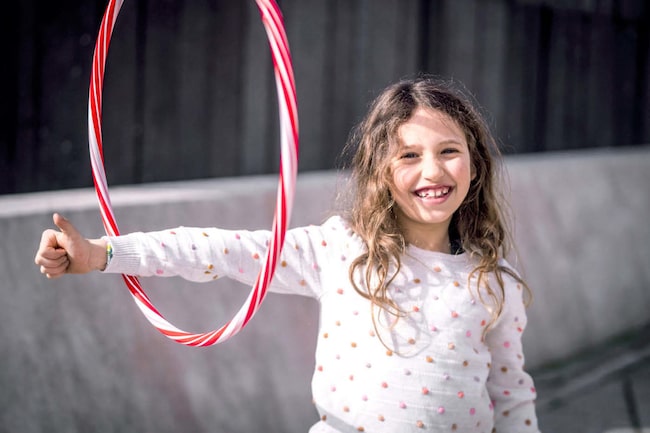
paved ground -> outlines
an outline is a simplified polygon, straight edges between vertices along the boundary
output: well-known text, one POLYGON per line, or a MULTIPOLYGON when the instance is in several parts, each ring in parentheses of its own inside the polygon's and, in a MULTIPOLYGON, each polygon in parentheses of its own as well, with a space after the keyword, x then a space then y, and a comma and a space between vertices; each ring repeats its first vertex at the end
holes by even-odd
POLYGON ((539 396, 537 406, 540 428, 543 433, 650 433, 650 325, 614 340, 562 363, 532 372, 535 378, 539 396))

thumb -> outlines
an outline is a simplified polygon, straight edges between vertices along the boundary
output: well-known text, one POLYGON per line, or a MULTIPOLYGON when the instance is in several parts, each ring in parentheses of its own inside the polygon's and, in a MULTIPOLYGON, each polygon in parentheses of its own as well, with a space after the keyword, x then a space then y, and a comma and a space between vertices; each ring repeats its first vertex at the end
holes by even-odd
POLYGON ((74 226, 71 222, 58 213, 53 213, 53 222, 59 229, 62 233, 72 239, 76 238, 81 237, 79 232, 74 226))

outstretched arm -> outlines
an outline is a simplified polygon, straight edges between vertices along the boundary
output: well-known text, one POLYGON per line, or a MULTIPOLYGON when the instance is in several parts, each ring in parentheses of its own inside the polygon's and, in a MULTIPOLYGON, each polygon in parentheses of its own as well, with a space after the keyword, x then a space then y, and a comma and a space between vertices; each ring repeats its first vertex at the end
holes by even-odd
POLYGON ((77 274, 87 273, 96 270, 103 270, 106 266, 106 241, 101 239, 87 239, 82 236, 72 223, 60 215, 55 213, 52 220, 59 230, 49 229, 44 231, 35 258, 35 263, 40 266, 40 271, 49 278, 56 278, 66 273, 77 274))

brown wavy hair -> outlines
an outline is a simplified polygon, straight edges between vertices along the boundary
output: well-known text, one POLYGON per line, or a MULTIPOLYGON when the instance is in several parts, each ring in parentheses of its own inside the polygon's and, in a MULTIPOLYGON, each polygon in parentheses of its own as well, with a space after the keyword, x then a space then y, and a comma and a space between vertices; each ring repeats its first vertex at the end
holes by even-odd
MULTIPOLYGON (((406 250, 407 243, 398 225, 393 209, 396 205, 389 192, 392 182, 391 162, 399 149, 398 130, 412 115, 416 109, 421 108, 442 112, 450 118, 464 131, 468 144, 474 176, 466 198, 452 217, 449 230, 450 239, 456 241, 465 253, 478 260, 468 279, 477 276, 476 291, 479 300, 492 311, 492 325, 501 314, 505 296, 503 274, 509 275, 521 284, 529 296, 529 287, 515 271, 498 262, 510 252, 511 241, 505 215, 506 203, 498 187, 501 157, 498 147, 484 119, 466 92, 453 82, 425 76, 400 81, 388 87, 374 100, 365 118, 353 131, 345 149, 353 154, 350 167, 353 188, 348 218, 352 228, 366 243, 367 251, 354 260, 349 269, 350 280, 357 293, 371 301, 371 305, 399 317, 405 315, 387 294, 388 287, 400 270, 402 256, 406 250), (498 287, 490 287, 489 274, 495 274, 498 287)), ((377 326, 373 312, 373 323, 377 326)))

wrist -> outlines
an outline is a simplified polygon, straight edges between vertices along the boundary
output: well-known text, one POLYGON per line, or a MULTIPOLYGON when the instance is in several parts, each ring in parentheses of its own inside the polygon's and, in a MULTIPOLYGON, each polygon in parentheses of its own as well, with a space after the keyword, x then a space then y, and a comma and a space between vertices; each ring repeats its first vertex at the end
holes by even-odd
POLYGON ((109 255, 107 251, 109 244, 107 240, 103 238, 99 239, 93 239, 89 240, 91 247, 91 252, 89 260, 89 266, 91 270, 96 271, 102 271, 106 269, 108 263, 108 259, 109 255))

